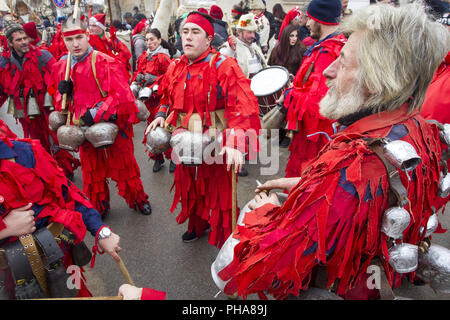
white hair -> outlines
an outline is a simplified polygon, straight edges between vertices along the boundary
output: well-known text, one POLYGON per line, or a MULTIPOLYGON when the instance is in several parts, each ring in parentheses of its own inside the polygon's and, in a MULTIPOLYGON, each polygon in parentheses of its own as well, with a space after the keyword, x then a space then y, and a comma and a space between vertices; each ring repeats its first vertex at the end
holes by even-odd
POLYGON ((372 5, 357 11, 353 15, 346 18, 340 26, 341 31, 349 35, 354 32, 363 31, 363 36, 357 52, 359 68, 357 80, 370 93, 364 104, 364 108, 371 108, 375 111, 390 110, 397 109, 411 98, 410 111, 422 106, 429 85, 438 66, 444 59, 450 48, 450 37, 448 31, 440 24, 431 20, 427 14, 421 0, 416 2, 396 7, 384 4, 372 5))

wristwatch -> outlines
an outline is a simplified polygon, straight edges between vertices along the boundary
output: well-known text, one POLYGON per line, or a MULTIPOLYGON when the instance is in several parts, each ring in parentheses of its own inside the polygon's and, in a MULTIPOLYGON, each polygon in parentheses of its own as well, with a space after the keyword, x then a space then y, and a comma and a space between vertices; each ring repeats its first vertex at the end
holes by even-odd
POLYGON ((98 234, 97 239, 98 240, 105 239, 111 236, 112 232, 112 230, 108 227, 103 227, 98 234))

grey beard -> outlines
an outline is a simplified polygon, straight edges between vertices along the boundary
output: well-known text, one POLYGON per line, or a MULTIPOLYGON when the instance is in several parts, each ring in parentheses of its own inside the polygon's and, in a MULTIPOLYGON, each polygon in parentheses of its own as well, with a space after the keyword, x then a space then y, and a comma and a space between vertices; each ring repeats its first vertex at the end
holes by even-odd
POLYGON ((334 84, 329 84, 329 90, 326 96, 320 101, 319 106, 319 110, 321 115, 329 119, 336 120, 344 117, 364 109, 365 98, 362 87, 358 85, 353 85, 350 91, 346 94, 339 98, 337 96, 335 86, 334 84))

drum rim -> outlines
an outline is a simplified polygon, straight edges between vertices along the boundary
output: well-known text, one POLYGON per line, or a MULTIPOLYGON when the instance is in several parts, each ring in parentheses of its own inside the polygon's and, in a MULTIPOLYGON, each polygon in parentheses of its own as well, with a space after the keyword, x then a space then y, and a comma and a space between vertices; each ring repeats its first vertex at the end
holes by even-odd
MULTIPOLYGON (((286 84, 289 83, 289 79, 290 75, 288 70, 285 67, 281 66, 269 66, 260 70, 256 73, 253 76, 250 80, 252 79, 258 74, 264 71, 264 70, 277 68, 280 69, 281 69, 286 72, 288 76, 288 80, 286 84)), ((273 94, 277 92, 281 89, 284 89, 282 88, 284 87, 280 88, 271 92, 266 93, 263 95, 259 95, 255 94, 253 90, 252 91, 256 97, 261 97, 273 94)))

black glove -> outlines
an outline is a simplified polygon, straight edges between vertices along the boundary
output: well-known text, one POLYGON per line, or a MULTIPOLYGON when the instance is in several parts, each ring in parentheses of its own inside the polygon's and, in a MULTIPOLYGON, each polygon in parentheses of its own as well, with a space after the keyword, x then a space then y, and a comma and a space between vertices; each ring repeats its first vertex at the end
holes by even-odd
POLYGON ((141 85, 142 83, 145 79, 145 78, 144 74, 139 73, 136 77, 136 82, 141 85))
POLYGON ((148 74, 145 74, 145 81, 144 86, 146 86, 152 84, 156 81, 157 76, 154 75, 150 73, 146 73, 148 74))
POLYGON ((67 80, 61 80, 58 85, 58 90, 60 94, 67 94, 68 96, 72 95, 73 91, 73 83, 71 79, 67 80))

